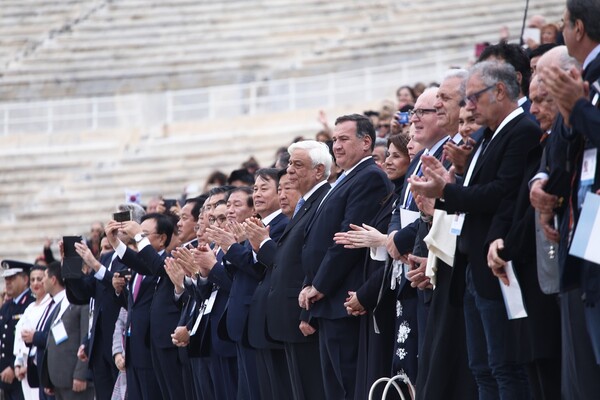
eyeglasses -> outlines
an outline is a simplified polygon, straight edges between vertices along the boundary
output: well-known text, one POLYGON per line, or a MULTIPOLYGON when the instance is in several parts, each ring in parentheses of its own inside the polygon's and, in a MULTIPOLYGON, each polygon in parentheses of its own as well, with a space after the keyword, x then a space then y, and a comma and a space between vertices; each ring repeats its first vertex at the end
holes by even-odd
POLYGON ((435 113, 436 111, 436 109, 430 108, 421 108, 417 109, 414 109, 409 111, 409 118, 411 118, 415 115, 420 119, 422 118, 424 114, 429 113, 435 113))
POLYGON ((217 222, 218 222, 219 225, 224 223, 227 221, 227 217, 223 216, 218 216, 220 217, 209 217, 208 221, 210 225, 216 224, 214 223, 217 222))
POLYGON ((495 84, 485 87, 485 88, 465 97, 466 102, 468 102, 474 105, 477 104, 479 97, 483 94, 496 86, 495 84))

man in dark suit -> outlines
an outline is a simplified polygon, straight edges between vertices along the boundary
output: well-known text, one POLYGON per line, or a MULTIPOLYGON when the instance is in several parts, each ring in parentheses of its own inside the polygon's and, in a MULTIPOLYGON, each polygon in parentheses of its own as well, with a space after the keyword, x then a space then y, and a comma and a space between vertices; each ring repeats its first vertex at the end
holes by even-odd
POLYGON ((6 293, 9 299, 5 301, 0 310, 0 333, 1 337, 0 366, 0 388, 3 389, 6 400, 19 399, 23 399, 23 394, 20 381, 15 377, 14 366, 15 357, 13 353, 15 327, 21 316, 29 304, 35 300, 29 288, 29 270, 33 265, 17 261, 4 260, 2 263, 2 276, 5 280, 6 289, 6 293))
POLYGON ((271 272, 270 284, 266 306, 267 333, 274 339, 283 342, 294 400, 325 398, 319 355, 318 340, 316 321, 309 321, 307 312, 300 308, 297 301, 304 279, 301 256, 304 242, 304 230, 330 187, 327 181, 332 164, 332 160, 326 145, 315 141, 302 141, 291 145, 288 149, 290 159, 287 174, 280 178, 280 206, 285 213, 283 202, 288 199, 288 185, 294 188, 302 196, 300 202, 292 205, 289 223, 278 241, 272 240, 263 241, 269 237, 261 237, 258 243, 257 259, 271 272), (283 182, 289 179, 289 184, 283 182))
POLYGON ((242 229, 241 224, 248 218, 252 216, 253 210, 252 189, 247 187, 239 187, 229 192, 227 200, 227 228, 223 229, 214 225, 207 228, 207 237, 224 252, 222 267, 212 269, 211 274, 224 274, 226 270, 232 277, 231 287, 228 302, 220 323, 224 325, 227 337, 236 343, 238 368, 238 397, 250 399, 260 399, 260 395, 257 375, 255 350, 249 345, 248 338, 247 318, 252 296, 261 277, 259 273, 253 266, 253 257, 251 247, 247 241, 238 242, 238 238, 232 233, 234 229, 242 229))
MULTIPOLYGON (((260 281, 253 294, 248 313, 248 340, 250 345, 256 349, 256 357, 258 380, 261 396, 265 400, 271 399, 292 398, 291 386, 283 344, 275 340, 268 334, 266 316, 268 301, 269 288, 271 284, 271 270, 265 268, 263 264, 252 260, 253 267, 261 277, 260 281)), ((258 170, 255 175, 253 199, 255 212, 261 217, 260 222, 256 219, 247 220, 243 227, 269 227, 269 236, 275 240, 279 240, 290 219, 279 208, 278 189, 279 182, 278 175, 279 170, 272 168, 258 170)), ((257 245, 253 252, 253 257, 258 249, 257 245)))
MULTIPOLYGON (((112 357, 112 337, 116 321, 118 317, 120 306, 113 301, 114 291, 112 285, 113 274, 125 268, 115 252, 110 252, 101 257, 99 262, 90 262, 89 266, 93 269, 92 273, 79 279, 65 279, 66 291, 70 303, 80 305, 90 304, 92 316, 92 323, 88 338, 84 338, 80 355, 86 354, 89 359, 88 364, 92 370, 96 399, 101 400, 110 400, 118 372, 112 357)), ((118 211, 131 211, 133 220, 139 222, 145 211, 138 204, 128 204, 118 206, 118 211)), ((122 240, 128 242, 132 239, 123 235, 122 240)))
POLYGON ((185 389, 182 375, 183 365, 176 347, 172 342, 171 335, 177 325, 180 315, 180 309, 174 299, 175 287, 165 272, 164 263, 166 256, 166 248, 170 242, 173 232, 173 225, 169 217, 162 214, 149 214, 143 217, 142 225, 132 221, 121 223, 110 221, 107 225, 106 231, 109 241, 124 264, 140 274, 156 276, 158 281, 150 308, 150 344, 152 363, 162 395, 164 399, 176 399, 185 398, 185 389), (117 237, 116 233, 120 228, 136 241, 138 249, 137 253, 129 248, 117 237))
MULTIPOLYGON (((194 313, 187 327, 191 334, 189 346, 195 346, 201 354, 209 359, 211 385, 203 384, 212 387, 215 398, 226 400, 236 400, 238 389, 238 369, 236 355, 236 344, 218 334, 219 324, 227 304, 232 283, 232 276, 223 268, 223 252, 218 246, 211 250, 205 242, 198 250, 194 251, 194 263, 199 266, 198 290, 194 294, 194 301, 199 304, 194 307, 194 313)), ((205 203, 211 206, 205 209, 207 224, 226 228, 227 220, 226 192, 221 192, 210 196, 205 203)), ((199 231, 199 241, 203 234, 199 231)))
MULTIPOLYGON (((573 232, 577 224, 583 201, 588 192, 600 193, 600 112, 598 108, 600 68, 600 32, 597 21, 600 16, 600 3, 589 0, 568 0, 563 17, 564 25, 563 36, 570 55, 582 64, 583 75, 575 68, 564 72, 559 66, 539 71, 550 93, 558 102, 562 121, 560 135, 564 142, 554 147, 558 150, 575 149, 567 153, 567 170, 570 176, 571 188, 564 215, 559 220, 560 239, 559 248, 559 262, 561 269, 561 313, 563 324, 563 381, 562 396, 567 399, 590 398, 600 390, 597 378, 600 370, 600 313, 598 305, 600 301, 600 275, 597 264, 568 255, 573 232), (596 168, 583 177, 583 166, 586 161, 591 166, 595 160, 596 168)), ((543 184, 536 188, 532 186, 532 202, 540 211, 551 215, 557 205, 558 197, 542 193, 543 184)))
POLYGON ((87 382, 87 361, 80 360, 77 355, 79 346, 83 339, 88 334, 89 312, 89 305, 74 305, 70 304, 64 294, 64 284, 61 273, 61 264, 57 262, 49 265, 44 274, 43 283, 46 292, 50 294, 54 300, 58 301, 46 324, 47 341, 43 355, 42 363, 38 366, 41 371, 41 378, 40 382, 47 392, 55 395, 57 399, 75 400, 74 399, 90 400, 94 399, 94 392, 87 382))
POLYGON ((368 222, 374 217, 385 198, 394 189, 387 177, 375 164, 371 156, 375 140, 375 130, 367 117, 355 114, 337 118, 333 136, 334 142, 333 149, 336 162, 344 171, 334 186, 324 198, 306 229, 305 244, 302 255, 302 263, 306 274, 305 285, 299 296, 299 304, 310 312, 311 318, 317 318, 319 329, 319 343, 326 397, 331 399, 354 398, 359 320, 347 314, 344 303, 349 291, 354 291, 360 286, 362 279, 362 265, 365 255, 365 249, 345 249, 343 245, 336 245, 333 240, 334 233, 348 231, 350 223, 359 224, 368 222))
POLYGON ((467 108, 472 111, 477 123, 487 127, 482 141, 478 143, 462 183, 450 183, 451 179, 441 163, 431 157, 424 157, 425 178, 411 177, 412 190, 427 197, 437 198, 436 207, 451 213, 467 213, 457 215, 458 222, 453 228, 459 234, 452 283, 462 289, 466 285, 464 292, 464 306, 469 364, 478 385, 480 397, 496 397, 517 399, 530 397, 523 366, 515 361, 514 354, 509 350, 514 349, 516 338, 510 327, 498 280, 488 268, 485 249, 488 235, 493 236, 493 220, 503 199, 515 196, 522 178, 527 153, 539 143, 541 132, 538 125, 525 116, 523 110, 518 105, 519 85, 514 68, 508 64, 495 62, 477 63, 470 71, 466 87, 467 108))
MULTIPOLYGON (((151 275, 143 275, 133 271, 131 275, 123 275, 123 271, 114 273, 113 286, 115 290, 113 300, 127 311, 127 318, 125 328, 125 357, 127 381, 127 395, 130 400, 158 400, 162 398, 156 375, 152 365, 151 351, 150 310, 158 277, 151 275)), ((157 251, 161 251, 160 238, 152 234, 149 238, 153 247, 157 251)))

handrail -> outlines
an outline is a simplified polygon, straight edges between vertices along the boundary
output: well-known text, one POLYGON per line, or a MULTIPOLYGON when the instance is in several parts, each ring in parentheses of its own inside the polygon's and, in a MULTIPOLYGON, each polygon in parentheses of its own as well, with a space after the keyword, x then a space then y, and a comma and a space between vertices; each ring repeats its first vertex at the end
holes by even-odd
POLYGON ((438 52, 428 57, 408 60, 398 63, 313 76, 261 81, 229 85, 155 93, 143 93, 118 96, 63 99, 13 103, 0 103, 0 136, 4 136, 27 133, 84 132, 106 129, 147 127, 188 121, 234 117, 244 115, 253 115, 310 108, 326 108, 392 97, 395 89, 402 84, 413 84, 419 81, 439 80, 444 70, 451 66, 465 64, 471 55, 471 49, 451 54, 438 52))

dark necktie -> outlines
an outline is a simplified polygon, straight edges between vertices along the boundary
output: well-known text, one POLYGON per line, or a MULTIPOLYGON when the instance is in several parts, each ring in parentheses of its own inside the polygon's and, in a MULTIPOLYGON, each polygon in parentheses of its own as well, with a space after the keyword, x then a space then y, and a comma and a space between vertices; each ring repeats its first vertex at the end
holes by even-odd
POLYGON ((55 303, 54 299, 51 299, 51 300, 47 307, 46 308, 42 317, 38 322, 38 323, 36 327, 36 331, 42 331, 45 325, 47 319, 50 313, 50 311, 55 303))
POLYGON ((481 146, 481 154, 483 154, 491 141, 492 138, 494 133, 491 129, 487 128, 486 128, 484 132, 484 137, 481 146))

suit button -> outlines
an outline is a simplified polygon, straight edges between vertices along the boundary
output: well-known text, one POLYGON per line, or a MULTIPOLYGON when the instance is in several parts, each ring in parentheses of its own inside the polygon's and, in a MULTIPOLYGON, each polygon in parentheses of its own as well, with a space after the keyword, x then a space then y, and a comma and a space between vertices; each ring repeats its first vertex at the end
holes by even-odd
POLYGON ((5 338, 7 336, 4 334, 2 334, 2 338, 5 338))
POLYGON ((8 324, 5 324, 4 327, 6 329, 8 329, 8 324))

